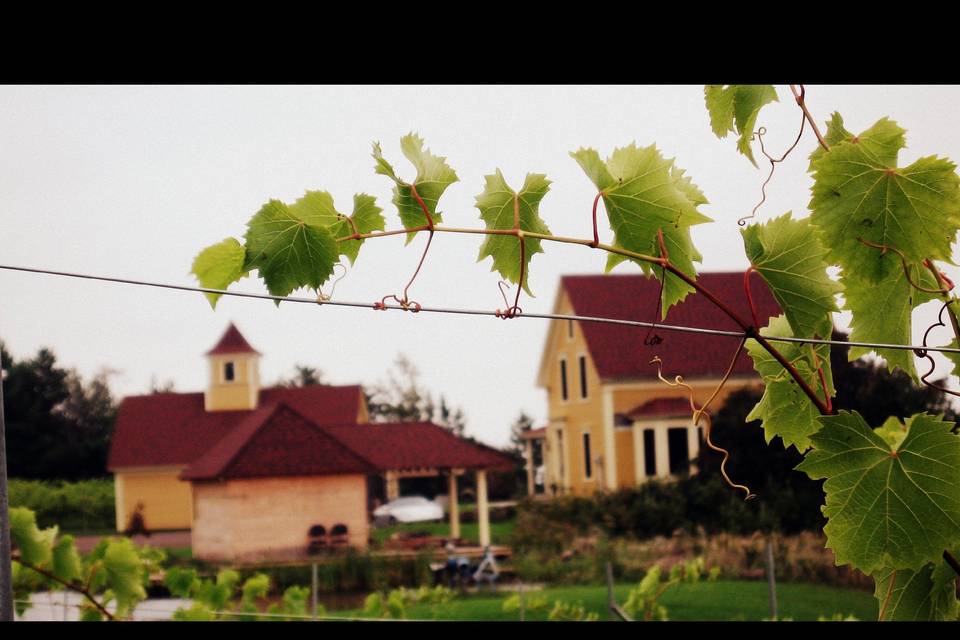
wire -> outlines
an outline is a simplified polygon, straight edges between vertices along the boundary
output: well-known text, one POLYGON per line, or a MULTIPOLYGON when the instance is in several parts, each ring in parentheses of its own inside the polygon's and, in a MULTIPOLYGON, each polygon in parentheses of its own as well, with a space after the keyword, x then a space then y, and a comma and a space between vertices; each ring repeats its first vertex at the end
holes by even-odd
MULTIPOLYGON (((24 272, 167 289, 286 302, 398 311, 499 317, 496 311, 421 306, 417 307, 376 303, 326 300, 314 298, 283 296, 172 284, 27 267, 0 265, 0 270, 24 272)), ((572 320, 582 322, 660 329, 670 331, 741 338, 748 337, 744 332, 704 328, 601 317, 565 314, 533 313, 524 312, 513 317, 555 320, 572 320)), ((960 354, 960 347, 935 347, 914 345, 844 341, 810 338, 764 336, 768 341, 807 344, 830 345, 915 351, 920 350, 960 354)))

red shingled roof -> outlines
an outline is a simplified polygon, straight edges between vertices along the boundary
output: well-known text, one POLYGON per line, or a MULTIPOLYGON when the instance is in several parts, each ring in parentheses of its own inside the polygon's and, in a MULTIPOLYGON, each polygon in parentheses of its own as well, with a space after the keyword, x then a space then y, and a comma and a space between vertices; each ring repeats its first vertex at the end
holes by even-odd
POLYGON ((312 475, 368 474, 376 471, 373 466, 316 425, 284 404, 257 409, 181 474, 181 478, 188 480, 312 475))
MULTIPOLYGON (((658 354, 663 360, 664 376, 682 375, 687 378, 720 376, 724 373, 737 346, 737 339, 724 337, 660 330, 654 332, 663 338, 662 344, 644 346, 647 329, 585 322, 580 324, 599 375, 605 379, 625 378, 629 379, 656 378, 656 367, 647 363, 658 354)), ((656 319, 659 282, 653 278, 639 275, 603 275, 563 276, 561 285, 567 292, 576 314, 624 319, 650 321, 656 319)), ((703 296, 694 293, 669 310, 665 323, 725 330, 740 330, 735 323, 703 296)), ((701 273, 697 280, 744 318, 750 318, 750 313, 743 289, 743 272, 701 273)), ((761 277, 754 272, 751 276, 752 293, 760 323, 765 327, 769 318, 780 314, 781 310, 761 277)), ((735 375, 755 374, 749 358, 744 352, 738 359, 733 371, 735 375)))
POLYGON ((450 431, 432 423, 408 423, 379 423, 333 426, 323 426, 325 430, 381 470, 397 470, 427 468, 485 468, 508 469, 515 467, 515 461, 496 449, 455 436, 450 431))
MULTIPOLYGON (((196 460, 251 415, 254 411, 229 411, 205 412, 203 393, 165 393, 125 398, 120 405, 108 461, 108 469, 113 470, 124 467, 186 465, 196 460)), ((358 386, 329 386, 315 385, 299 388, 269 388, 260 390, 259 407, 266 407, 282 403, 286 404, 316 425, 356 423, 363 390, 358 386)))
POLYGON ((629 418, 645 417, 673 417, 692 416, 693 411, 690 406, 689 400, 685 398, 657 398, 646 402, 636 407, 626 414, 629 418))
POLYGON ((232 322, 229 326, 215 346, 205 354, 208 355, 243 353, 252 353, 259 354, 247 341, 232 322))

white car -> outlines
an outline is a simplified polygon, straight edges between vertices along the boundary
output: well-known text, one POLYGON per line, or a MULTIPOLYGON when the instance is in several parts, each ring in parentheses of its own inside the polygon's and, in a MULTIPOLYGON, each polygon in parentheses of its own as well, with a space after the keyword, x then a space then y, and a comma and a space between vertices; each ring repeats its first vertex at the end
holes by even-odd
POLYGON ((410 496, 399 498, 377 508, 373 513, 375 519, 379 521, 398 522, 403 523, 440 520, 444 520, 444 511, 440 505, 421 496, 410 496))

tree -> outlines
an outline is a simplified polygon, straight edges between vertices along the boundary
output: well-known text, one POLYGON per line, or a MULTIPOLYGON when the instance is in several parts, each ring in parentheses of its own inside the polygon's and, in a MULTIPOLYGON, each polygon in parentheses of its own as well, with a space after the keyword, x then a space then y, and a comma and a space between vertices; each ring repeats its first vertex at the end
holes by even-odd
POLYGON ((106 472, 106 460, 116 415, 117 405, 107 383, 112 371, 104 370, 87 383, 74 371, 58 367, 53 351, 42 347, 31 360, 15 361, 4 348, 3 353, 4 379, 4 396, 9 476, 36 479, 77 479, 104 476, 106 472))
POLYGON ((288 378, 282 378, 277 382, 278 386, 289 387, 301 387, 326 384, 324 372, 320 369, 300 364, 294 365, 294 372, 292 376, 288 378))
POLYGON ((466 418, 461 408, 453 409, 447 402, 445 396, 441 395, 438 404, 431 393, 421 385, 419 378, 420 373, 411 360, 403 354, 397 354, 393 367, 388 373, 388 380, 364 389, 370 414, 372 420, 384 422, 433 422, 448 429, 457 436, 464 436, 466 418))

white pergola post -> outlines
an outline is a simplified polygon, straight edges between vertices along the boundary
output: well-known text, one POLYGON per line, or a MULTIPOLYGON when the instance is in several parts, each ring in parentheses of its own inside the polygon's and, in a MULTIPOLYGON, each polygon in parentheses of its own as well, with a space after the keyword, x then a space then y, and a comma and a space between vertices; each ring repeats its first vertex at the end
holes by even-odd
POLYGON ((399 479, 398 474, 394 471, 387 471, 385 475, 386 481, 386 487, 387 501, 389 502, 399 498, 400 493, 399 484, 399 479))
POLYGON ((657 424, 654 430, 656 469, 656 474, 658 478, 666 478, 670 476, 669 459, 669 446, 668 429, 667 425, 657 424))
POLYGON ((479 542, 481 547, 487 547, 491 542, 487 480, 486 471, 479 468, 476 472, 477 512, 477 517, 479 533, 479 542))
POLYGON ((459 539, 461 534, 460 527, 457 482, 456 471, 451 468, 448 478, 448 503, 450 527, 450 539, 459 539))
POLYGON ((526 442, 526 461, 527 487, 528 495, 532 497, 535 493, 534 476, 534 459, 533 442, 529 438, 526 442))
POLYGON ((692 425, 687 428, 688 444, 688 452, 691 462, 689 471, 691 475, 697 472, 696 464, 692 461, 696 459, 699 453, 699 435, 697 425, 692 425))
POLYGON ((634 472, 635 482, 637 486, 641 485, 646 479, 645 464, 645 454, 643 432, 643 428, 639 423, 635 422, 632 427, 632 434, 634 453, 634 472))

